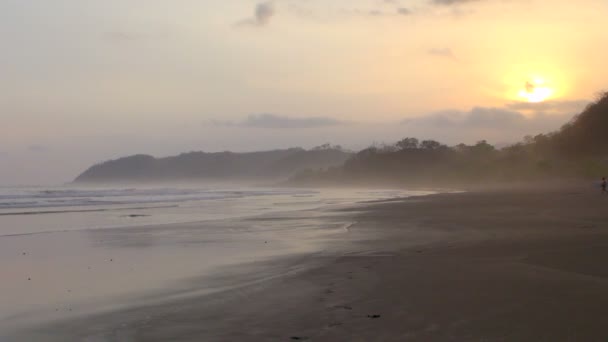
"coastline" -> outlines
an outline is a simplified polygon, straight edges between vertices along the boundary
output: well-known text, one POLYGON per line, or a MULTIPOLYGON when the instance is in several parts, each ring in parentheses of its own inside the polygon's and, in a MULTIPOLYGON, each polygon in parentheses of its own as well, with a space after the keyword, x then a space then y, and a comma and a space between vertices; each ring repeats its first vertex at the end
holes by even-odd
POLYGON ((361 208, 342 210, 354 217, 358 223, 349 229, 348 238, 336 242, 336 248, 295 261, 277 261, 276 269, 264 264, 264 269, 281 275, 263 281, 211 295, 80 318, 43 327, 20 336, 35 340, 166 341, 229 341, 243 339, 262 341, 310 340, 319 341, 437 341, 455 340, 484 341, 604 341, 608 336, 603 325, 608 319, 608 269, 604 266, 608 256, 608 198, 587 189, 552 189, 494 191, 441 194, 368 204, 361 208))

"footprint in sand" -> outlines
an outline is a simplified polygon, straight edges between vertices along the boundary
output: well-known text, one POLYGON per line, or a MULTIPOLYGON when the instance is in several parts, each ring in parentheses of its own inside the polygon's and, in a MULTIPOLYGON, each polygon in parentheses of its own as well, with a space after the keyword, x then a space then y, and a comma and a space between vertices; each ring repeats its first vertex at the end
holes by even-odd
POLYGON ((595 225, 583 225, 585 226, 581 226, 580 228, 585 229, 590 229, 595 228, 595 225))
POLYGON ((350 310, 354 309, 350 306, 346 305, 336 305, 338 306, 333 306, 332 309, 337 309, 350 310))

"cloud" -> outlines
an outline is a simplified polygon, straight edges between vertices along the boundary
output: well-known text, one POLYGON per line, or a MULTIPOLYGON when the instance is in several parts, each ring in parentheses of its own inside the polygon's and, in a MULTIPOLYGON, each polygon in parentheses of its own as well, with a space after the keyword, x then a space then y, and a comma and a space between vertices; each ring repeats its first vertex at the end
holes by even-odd
POLYGON ((407 16, 413 14, 413 12, 409 9, 405 7, 401 6, 400 2, 397 0, 384 0, 383 2, 384 4, 394 8, 394 13, 398 14, 396 15, 407 16))
POLYGON ((404 119, 403 124, 428 125, 438 127, 452 127, 456 126, 479 127, 500 127, 516 125, 525 122, 526 118, 524 115, 518 112, 500 108, 495 108, 475 107, 467 112, 451 110, 436 112, 429 115, 410 119, 404 119))
POLYGON ((366 9, 355 7, 340 7, 339 13, 342 15, 366 17, 386 18, 400 16, 406 16, 411 15, 415 12, 401 5, 400 1, 396 0, 378 0, 371 6, 374 6, 370 8, 366 9))
POLYGON ((528 111, 549 113, 568 114, 580 113, 590 102, 586 100, 561 101, 559 100, 551 100, 536 103, 530 102, 513 102, 506 105, 505 107, 512 110, 523 111, 528 111))
POLYGON ((323 117, 319 116, 315 117, 291 117, 265 113, 263 114, 254 114, 250 115, 244 120, 240 122, 220 121, 213 120, 209 123, 216 126, 248 127, 259 128, 313 128, 333 126, 344 125, 346 122, 328 117, 323 117))
POLYGON ((256 6, 255 14, 255 18, 258 24, 262 25, 266 25, 274 15, 275 11, 273 2, 270 1, 268 2, 261 3, 256 6))
POLYGON ((460 7, 451 7, 451 9, 448 14, 454 18, 458 19, 462 18, 475 14, 476 12, 475 10, 468 8, 469 9, 464 9, 460 7))
POLYGON ((240 26, 261 27, 265 26, 269 24, 272 18, 276 13, 275 8, 274 1, 265 1, 257 4, 254 10, 254 17, 250 18, 241 21, 236 25, 240 26))
POLYGON ((449 48, 432 48, 427 51, 429 54, 434 56, 446 58, 456 61, 458 60, 451 49, 449 48))
POLYGON ((442 111, 403 120, 402 124, 409 132, 422 132, 427 136, 436 137, 451 141, 466 141, 472 137, 479 137, 495 141, 505 142, 509 141, 515 142, 527 135, 533 135, 555 131, 572 118, 574 114, 558 113, 549 114, 541 112, 534 112, 527 114, 504 107, 475 107, 468 111, 450 110, 442 111))
POLYGON ((480 0, 431 0, 431 4, 432 3, 436 5, 457 5, 471 2, 478 1, 480 0))
POLYGON ((408 15, 412 14, 412 11, 404 7, 401 7, 397 9, 397 14, 402 15, 408 15))

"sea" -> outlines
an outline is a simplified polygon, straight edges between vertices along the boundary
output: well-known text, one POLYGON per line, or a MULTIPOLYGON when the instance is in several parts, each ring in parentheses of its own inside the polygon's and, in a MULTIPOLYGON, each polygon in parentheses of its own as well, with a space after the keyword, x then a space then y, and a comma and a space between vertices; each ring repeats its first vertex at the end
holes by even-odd
POLYGON ((294 270, 265 267, 282 258, 307 258, 324 252, 332 243, 343 240, 354 223, 351 215, 345 215, 342 209, 359 206, 366 202, 424 195, 432 192, 395 189, 325 189, 204 185, 172 186, 88 187, 66 185, 58 186, 0 187, 0 331, 42 322, 67 319, 74 316, 87 315, 209 293, 294 270))

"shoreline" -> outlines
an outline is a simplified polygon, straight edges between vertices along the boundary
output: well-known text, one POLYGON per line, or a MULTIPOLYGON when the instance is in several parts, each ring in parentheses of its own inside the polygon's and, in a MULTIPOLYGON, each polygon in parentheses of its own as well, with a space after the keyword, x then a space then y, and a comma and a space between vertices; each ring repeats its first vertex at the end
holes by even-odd
POLYGON ((470 192, 406 198, 400 201, 367 204, 362 208, 350 209, 358 223, 349 229, 349 241, 338 241, 339 248, 301 261, 297 267, 309 265, 295 272, 253 285, 208 296, 82 318, 28 332, 31 340, 65 340, 91 338, 103 340, 179 341, 252 339, 258 341, 312 340, 317 341, 442 341, 446 340, 523 341, 604 341, 608 336, 603 326, 608 319, 608 270, 604 264, 608 257, 608 197, 578 189, 470 192))

